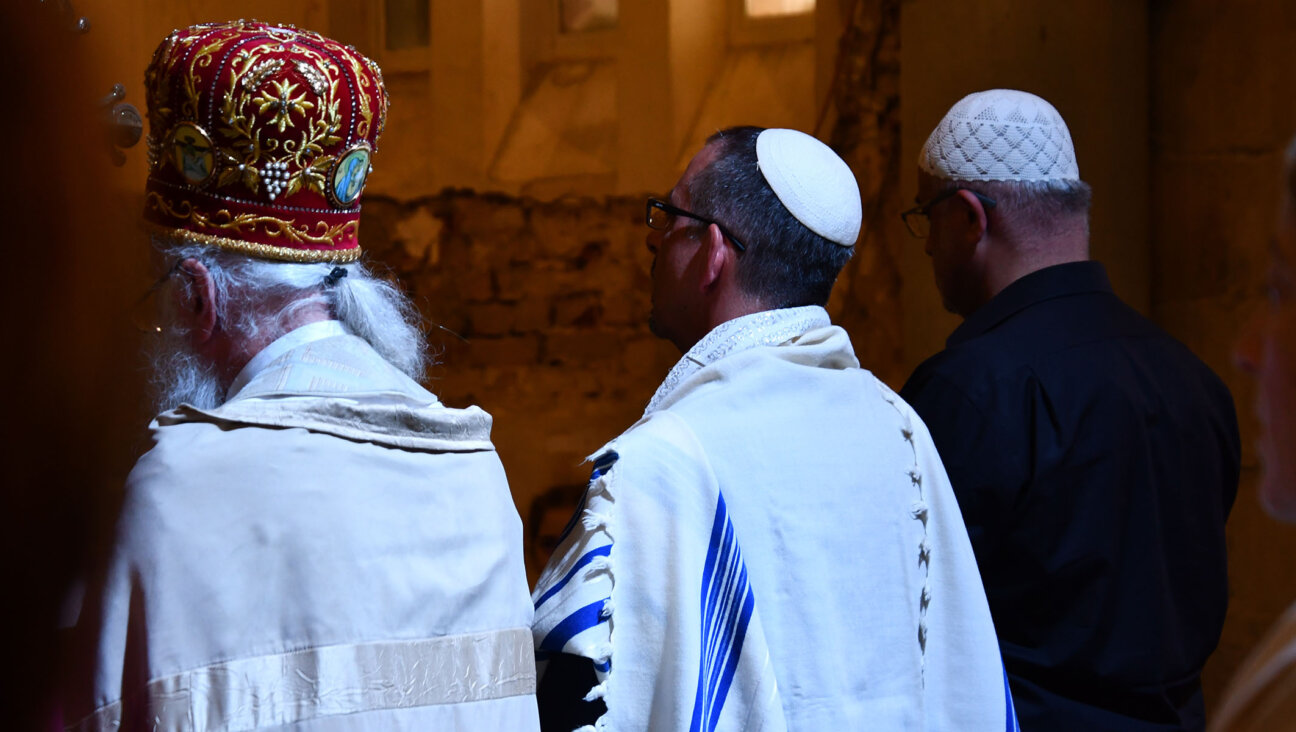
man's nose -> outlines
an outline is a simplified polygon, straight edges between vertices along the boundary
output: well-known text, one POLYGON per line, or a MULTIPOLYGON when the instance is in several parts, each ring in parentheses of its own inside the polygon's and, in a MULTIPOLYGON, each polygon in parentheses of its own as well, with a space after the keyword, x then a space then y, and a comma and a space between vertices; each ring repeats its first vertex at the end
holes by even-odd
POLYGON ((648 232, 645 242, 647 248, 651 253, 656 254, 658 250, 660 239, 662 232, 653 229, 648 232))

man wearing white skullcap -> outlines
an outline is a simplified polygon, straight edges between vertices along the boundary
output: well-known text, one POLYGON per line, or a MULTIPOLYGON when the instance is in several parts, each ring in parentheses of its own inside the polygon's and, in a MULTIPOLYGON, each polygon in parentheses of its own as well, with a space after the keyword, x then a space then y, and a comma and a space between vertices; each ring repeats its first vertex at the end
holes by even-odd
POLYGON ((594 453, 594 474, 580 507, 534 592, 542 728, 565 729, 597 723, 599 729, 801 729, 1012 730, 1015 720, 985 596, 953 493, 926 429, 910 407, 859 365, 846 332, 832 324, 823 306, 858 237, 862 215, 858 186, 848 166, 822 142, 794 130, 745 127, 718 132, 694 158, 667 198, 647 201, 648 249, 654 254, 652 330, 684 352, 633 427, 594 453))
POLYGON ((1070 132, 1055 108, 1035 95, 1010 89, 972 94, 955 104, 932 132, 919 157, 918 205, 902 215, 912 234, 925 240, 944 305, 964 318, 942 351, 918 367, 901 392, 930 427, 962 509, 985 585, 1022 726, 1025 730, 1201 730, 1204 725, 1200 672, 1220 636, 1227 603, 1225 523, 1236 492, 1241 453, 1233 402, 1224 384, 1189 350, 1115 296, 1102 265, 1089 260, 1089 187, 1080 178, 1070 132))

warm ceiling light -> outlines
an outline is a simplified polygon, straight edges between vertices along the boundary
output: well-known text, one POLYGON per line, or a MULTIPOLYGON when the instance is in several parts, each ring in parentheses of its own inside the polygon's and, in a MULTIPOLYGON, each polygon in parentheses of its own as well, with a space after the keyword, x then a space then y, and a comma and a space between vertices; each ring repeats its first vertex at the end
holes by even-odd
POLYGON ((803 14, 813 11, 815 4, 815 0, 744 0, 746 14, 750 17, 771 17, 803 14))

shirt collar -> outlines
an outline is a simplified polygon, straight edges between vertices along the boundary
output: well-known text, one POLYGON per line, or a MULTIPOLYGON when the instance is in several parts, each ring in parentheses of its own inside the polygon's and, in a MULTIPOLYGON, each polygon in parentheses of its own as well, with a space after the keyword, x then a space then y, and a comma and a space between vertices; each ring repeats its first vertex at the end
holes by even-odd
POLYGON ((278 338, 253 356, 236 377, 227 391, 227 401, 231 399, 271 363, 286 353, 302 345, 327 338, 350 334, 350 330, 338 320, 325 320, 310 323, 299 327, 278 338))
POLYGON ((739 317, 716 326, 684 355, 672 369, 659 387, 645 410, 645 415, 652 412, 689 377, 709 365, 727 356, 759 346, 778 346, 813 329, 832 325, 826 310, 819 306, 803 306, 764 311, 739 317))
POLYGON ((1093 261, 1083 261, 1054 265, 1028 274, 1014 281, 968 317, 949 336, 946 343, 948 349, 986 333, 1025 308, 1050 299, 1084 293, 1113 291, 1103 264, 1093 261))

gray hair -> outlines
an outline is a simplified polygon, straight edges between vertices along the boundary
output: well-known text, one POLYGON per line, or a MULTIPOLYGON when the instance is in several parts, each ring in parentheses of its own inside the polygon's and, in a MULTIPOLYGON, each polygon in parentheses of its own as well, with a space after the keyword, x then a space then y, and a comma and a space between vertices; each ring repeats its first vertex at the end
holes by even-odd
MULTIPOLYGON (((208 269, 215 291, 214 311, 222 327, 246 338, 274 339, 286 333, 295 313, 319 303, 356 335, 369 343, 384 359, 415 380, 421 379, 430 362, 421 314, 410 299, 395 285, 377 276, 362 262, 296 264, 261 260, 203 244, 179 243, 165 235, 154 240, 170 264, 192 258, 201 262, 208 269), (325 278, 338 266, 348 273, 331 286, 325 286, 325 278)), ((193 286, 189 278, 180 277, 176 285, 186 288, 193 286)))
POLYGON ((1084 217, 1086 226, 1092 198, 1091 186, 1080 180, 1011 181, 972 181, 941 179, 940 191, 957 188, 973 191, 997 201, 995 210, 1001 215, 1046 233, 1075 217, 1084 217))

